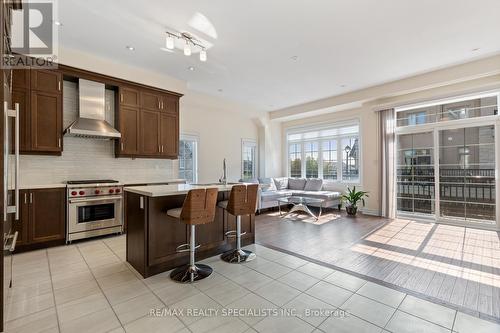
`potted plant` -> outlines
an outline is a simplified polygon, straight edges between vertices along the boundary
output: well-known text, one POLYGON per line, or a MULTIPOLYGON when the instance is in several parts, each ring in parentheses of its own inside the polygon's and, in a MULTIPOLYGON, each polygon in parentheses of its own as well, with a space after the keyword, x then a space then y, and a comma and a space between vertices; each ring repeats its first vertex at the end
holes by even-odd
POLYGON ((347 213, 351 216, 355 216, 357 212, 357 203, 361 200, 363 204, 363 206, 365 206, 365 202, 364 197, 369 197, 368 192, 364 191, 356 191, 356 187, 354 186, 352 190, 348 187, 347 190, 347 194, 343 194, 341 197, 342 201, 346 202, 347 203, 346 208, 347 213))

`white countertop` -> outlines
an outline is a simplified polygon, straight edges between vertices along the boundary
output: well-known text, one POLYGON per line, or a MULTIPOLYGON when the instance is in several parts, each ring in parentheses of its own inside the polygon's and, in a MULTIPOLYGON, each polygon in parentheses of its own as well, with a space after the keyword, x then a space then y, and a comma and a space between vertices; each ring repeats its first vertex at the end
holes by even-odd
POLYGON ((230 191, 233 185, 201 185, 179 184, 174 185, 162 185, 140 186, 125 187, 124 191, 130 192, 146 196, 153 197, 171 196, 178 195, 187 194, 189 190, 196 189, 216 188, 220 191, 230 191))
MULTIPOLYGON (((35 185, 31 184, 22 184, 19 186, 20 190, 31 189, 36 189, 55 188, 65 188, 66 186, 66 184, 62 183, 57 183, 53 184, 39 184, 35 185)), ((14 188, 9 188, 12 189, 14 188)))
MULTIPOLYGON (((176 183, 184 183, 187 181, 184 179, 164 179, 166 180, 144 181, 134 181, 120 182, 120 184, 125 184, 125 186, 135 186, 132 184, 149 184, 153 185, 153 184, 176 183)), ((64 188, 67 186, 66 183, 48 183, 44 184, 21 184, 19 187, 20 190, 31 189, 35 189, 58 188, 64 188)), ((14 190, 13 186, 9 186, 9 190, 14 190)))
POLYGON ((133 184, 144 184, 153 185, 157 184, 174 183, 186 183, 186 179, 165 179, 165 180, 145 181, 129 181, 121 182, 126 186, 136 186, 133 184))

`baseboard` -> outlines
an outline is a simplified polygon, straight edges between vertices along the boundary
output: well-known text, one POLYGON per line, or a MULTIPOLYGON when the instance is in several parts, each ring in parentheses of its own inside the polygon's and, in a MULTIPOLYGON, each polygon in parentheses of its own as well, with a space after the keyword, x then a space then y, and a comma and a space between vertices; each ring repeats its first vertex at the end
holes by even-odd
POLYGON ((361 208, 361 212, 365 215, 377 216, 381 216, 381 214, 379 210, 378 210, 363 208, 362 210, 361 208))

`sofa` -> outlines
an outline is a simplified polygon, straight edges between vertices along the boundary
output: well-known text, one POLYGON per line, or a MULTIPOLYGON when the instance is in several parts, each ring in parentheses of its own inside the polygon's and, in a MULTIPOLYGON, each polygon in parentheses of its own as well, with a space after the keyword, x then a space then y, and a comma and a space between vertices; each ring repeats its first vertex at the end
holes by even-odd
MULTIPOLYGON (((322 208, 326 208, 337 207, 340 211, 341 207, 341 193, 324 189, 323 179, 311 179, 297 178, 281 177, 279 178, 261 178, 245 182, 259 183, 260 187, 258 198, 258 210, 275 207, 278 207, 278 199, 280 198, 292 196, 299 196, 324 199, 325 200, 322 205, 322 208)), ((310 205, 319 207, 319 204, 314 204, 310 205)))

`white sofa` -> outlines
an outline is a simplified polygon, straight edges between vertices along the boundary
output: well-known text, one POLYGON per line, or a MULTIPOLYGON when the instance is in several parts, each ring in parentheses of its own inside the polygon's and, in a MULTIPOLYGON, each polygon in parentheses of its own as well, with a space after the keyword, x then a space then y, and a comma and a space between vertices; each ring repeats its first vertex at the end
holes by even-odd
MULTIPOLYGON (((300 196, 324 199, 325 200, 322 205, 322 208, 336 207, 340 210, 341 209, 340 192, 331 191, 323 189, 323 183, 322 179, 311 179, 295 178, 282 177, 278 178, 261 178, 251 181, 251 182, 260 184, 260 188, 258 200, 258 207, 259 211, 266 208, 277 207, 279 198, 294 196, 300 196)), ((319 207, 319 204, 310 205, 319 207)))

